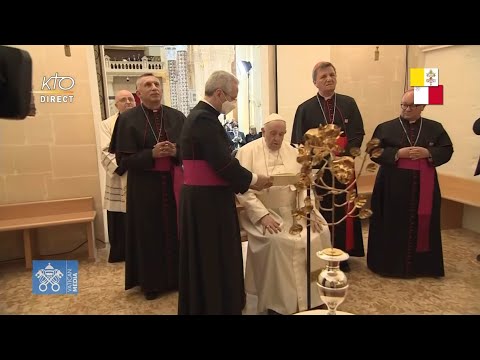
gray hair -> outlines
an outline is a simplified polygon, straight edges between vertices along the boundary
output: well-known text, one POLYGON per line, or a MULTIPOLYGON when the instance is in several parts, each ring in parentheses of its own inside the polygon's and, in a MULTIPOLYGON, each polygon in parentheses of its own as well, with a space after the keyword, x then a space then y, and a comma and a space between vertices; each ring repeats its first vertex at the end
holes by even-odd
POLYGON ((314 83, 316 81, 317 71, 320 69, 324 69, 330 67, 332 67, 336 75, 336 69, 332 63, 328 62, 318 62, 314 67, 312 73, 312 78, 314 83))
MULTIPOLYGON (((142 79, 146 77, 150 77, 152 76, 158 79, 159 80, 157 76, 150 72, 149 73, 145 73, 139 76, 136 82, 136 88, 138 91, 139 86, 142 82, 142 79)), ((162 86, 162 82, 160 80, 160 86, 162 86)))
POLYGON ((216 71, 211 74, 205 85, 205 96, 211 96, 214 94, 215 90, 220 89, 224 91, 230 95, 233 90, 233 86, 239 84, 239 79, 230 73, 225 71, 216 71))

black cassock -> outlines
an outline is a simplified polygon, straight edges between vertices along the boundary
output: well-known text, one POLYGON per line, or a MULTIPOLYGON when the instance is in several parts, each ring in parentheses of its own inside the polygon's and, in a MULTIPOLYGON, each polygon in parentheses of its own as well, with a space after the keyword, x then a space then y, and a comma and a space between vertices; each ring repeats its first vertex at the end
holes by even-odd
MULTIPOLYGON (((201 100, 190 113, 185 123, 181 138, 180 145, 184 166, 193 159, 208 165, 211 170, 229 184, 220 186, 183 185, 180 200, 180 270, 178 311, 179 315, 232 314, 240 314, 245 305, 245 298, 241 241, 234 193, 245 193, 251 184, 252 174, 240 165, 237 159, 231 156, 229 138, 218 119, 220 113, 201 100)), ((185 181, 187 182, 187 170, 185 166, 185 181)))
POLYGON ((436 171, 434 168, 434 177, 433 198, 430 222, 429 241, 430 251, 424 252, 417 251, 417 240, 420 181, 419 171, 415 170, 398 168, 395 156, 400 148, 409 147, 416 143, 416 146, 427 148, 431 152, 432 160, 429 166, 437 167, 449 161, 453 153, 453 148, 451 140, 441 124, 435 121, 424 118, 410 125, 407 121, 397 118, 378 125, 372 137, 380 139, 384 153, 378 158, 373 160, 381 165, 377 175, 371 201, 371 209, 373 213, 370 219, 367 258, 368 267, 373 271, 383 275, 399 277, 428 276, 444 276, 444 268, 441 239, 440 216, 441 195, 436 171))
MULTIPOLYGON (((327 101, 318 94, 300 105, 296 112, 293 126, 291 142, 294 144, 304 144, 304 135, 309 129, 316 128, 320 125, 324 125, 332 122, 343 130, 348 140, 344 155, 350 155, 350 149, 353 147, 361 147, 364 135, 363 121, 357 105, 353 98, 342 94, 335 94, 333 98, 327 101)), ((347 221, 335 226, 335 235, 333 242, 335 247, 347 252, 352 256, 364 256, 364 249, 361 224, 359 217, 349 219, 350 235, 349 247, 347 248, 347 221)), ((335 207, 335 222, 344 217, 346 212, 345 207, 335 207)), ((321 204, 325 208, 332 208, 332 197, 329 195, 323 197, 321 204)), ((332 186, 332 175, 330 171, 325 171, 323 179, 327 185, 332 186)), ((320 210, 322 214, 327 222, 332 222, 332 212, 328 211, 320 210)), ((344 203, 346 200, 346 194, 335 196, 335 203, 344 203)), ((335 179, 335 188, 345 189, 346 186, 335 179)), ((316 187, 317 194, 324 195, 325 191, 316 187)))
POLYGON ((109 151, 116 154, 117 164, 124 171, 128 171, 127 182, 127 223, 125 273, 125 290, 139 285, 143 292, 176 290, 178 286, 178 244, 176 207, 173 186, 173 166, 180 164, 176 158, 170 158, 172 171, 154 171, 155 160, 152 156, 152 149, 157 141, 168 140, 173 143, 177 143, 177 154, 179 153, 178 140, 186 117, 178 110, 165 106, 156 113, 142 106, 137 107, 120 114, 115 126, 109 151))

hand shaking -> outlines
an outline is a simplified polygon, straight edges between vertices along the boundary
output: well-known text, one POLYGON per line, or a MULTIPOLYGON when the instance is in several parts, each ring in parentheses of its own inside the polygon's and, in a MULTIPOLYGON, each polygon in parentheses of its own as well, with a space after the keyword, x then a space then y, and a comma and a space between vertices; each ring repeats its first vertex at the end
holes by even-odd
POLYGON ((273 184, 273 179, 270 177, 263 175, 258 175, 257 182, 253 185, 250 186, 251 189, 259 191, 266 189, 272 186, 273 184))

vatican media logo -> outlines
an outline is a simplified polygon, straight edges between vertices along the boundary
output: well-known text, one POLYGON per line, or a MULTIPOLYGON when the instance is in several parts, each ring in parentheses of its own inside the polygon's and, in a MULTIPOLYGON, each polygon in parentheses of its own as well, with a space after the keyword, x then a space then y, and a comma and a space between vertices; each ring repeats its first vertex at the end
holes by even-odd
POLYGON ((72 88, 75 86, 75 81, 73 77, 69 76, 60 76, 56 71, 55 75, 48 77, 44 75, 41 84, 41 91, 33 91, 33 93, 40 94, 40 103, 73 103, 74 97, 72 88))
POLYGON ((78 261, 62 260, 33 260, 32 281, 32 294, 78 294, 78 261))

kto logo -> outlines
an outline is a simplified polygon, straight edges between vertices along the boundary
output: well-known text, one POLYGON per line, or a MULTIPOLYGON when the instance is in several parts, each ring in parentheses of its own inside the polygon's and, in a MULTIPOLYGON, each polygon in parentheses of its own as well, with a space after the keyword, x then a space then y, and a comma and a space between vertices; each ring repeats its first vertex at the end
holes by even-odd
POLYGON ((41 87, 41 91, 34 91, 34 93, 45 94, 40 96, 40 103, 72 103, 74 99, 74 95, 68 95, 73 93, 72 89, 75 85, 75 80, 70 76, 61 76, 56 72, 55 75, 48 77, 44 76, 42 80, 41 87))
POLYGON ((33 260, 32 281, 32 294, 78 294, 78 261, 54 260, 33 260))

